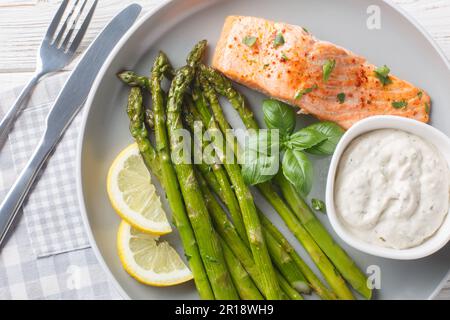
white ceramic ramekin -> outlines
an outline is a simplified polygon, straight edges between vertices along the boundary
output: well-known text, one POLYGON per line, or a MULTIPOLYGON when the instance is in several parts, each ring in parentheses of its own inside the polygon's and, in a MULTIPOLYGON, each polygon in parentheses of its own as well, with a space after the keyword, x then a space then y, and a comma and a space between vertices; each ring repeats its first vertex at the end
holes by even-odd
POLYGON ((326 196, 327 214, 331 224, 338 235, 348 244, 356 249, 369 254, 386 258, 405 260, 409 260, 422 258, 432 254, 440 249, 448 243, 450 239, 450 213, 448 213, 443 223, 436 233, 420 245, 412 248, 404 249, 397 249, 387 248, 368 243, 361 240, 352 235, 345 227, 336 213, 334 199, 336 174, 340 159, 350 142, 364 133, 379 129, 397 129, 412 133, 422 138, 435 146, 441 153, 450 167, 450 139, 443 133, 431 126, 417 121, 401 117, 393 116, 376 116, 362 120, 351 127, 344 135, 340 141, 334 153, 331 163, 327 179, 326 196))

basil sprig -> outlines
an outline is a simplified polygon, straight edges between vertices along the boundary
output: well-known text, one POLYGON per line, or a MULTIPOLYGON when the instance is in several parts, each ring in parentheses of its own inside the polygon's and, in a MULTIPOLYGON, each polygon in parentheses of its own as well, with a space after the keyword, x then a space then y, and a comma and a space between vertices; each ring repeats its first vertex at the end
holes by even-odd
POLYGON ((285 153, 282 162, 282 167, 283 173, 286 178, 295 188, 300 194, 304 195, 308 195, 312 188, 313 180, 313 167, 311 162, 306 154, 301 151, 293 149, 288 149, 285 153))
POLYGON ((302 129, 291 135, 285 143, 286 147, 290 149, 301 150, 306 150, 312 148, 328 139, 326 136, 320 132, 310 127, 305 127, 307 128, 302 129))
POLYGON ((307 152, 311 154, 323 156, 332 155, 340 139, 344 133, 344 131, 341 127, 336 124, 332 122, 319 122, 307 127, 316 131, 322 133, 327 139, 306 150, 307 152))
POLYGON ((251 185, 259 184, 269 180, 278 172, 279 168, 279 145, 278 147, 279 140, 278 136, 273 137, 270 130, 260 130, 249 135, 248 144, 246 144, 243 155, 244 163, 242 166, 242 173, 245 183, 251 185))
POLYGON ((327 155, 332 154, 344 131, 337 124, 330 122, 319 122, 294 132, 296 121, 295 112, 291 106, 276 100, 265 100, 263 104, 264 119, 269 131, 261 130, 249 137, 249 141, 244 150, 244 162, 241 168, 246 184, 255 185, 270 180, 279 172, 280 155, 282 157, 281 164, 283 176, 294 185, 297 192, 306 196, 311 190, 313 183, 313 165, 306 154, 327 155))
POLYGON ((278 129, 282 137, 286 136, 292 133, 295 128, 296 124, 295 113, 294 109, 290 106, 286 104, 279 101, 270 99, 263 100, 263 106, 264 120, 268 129, 278 129))

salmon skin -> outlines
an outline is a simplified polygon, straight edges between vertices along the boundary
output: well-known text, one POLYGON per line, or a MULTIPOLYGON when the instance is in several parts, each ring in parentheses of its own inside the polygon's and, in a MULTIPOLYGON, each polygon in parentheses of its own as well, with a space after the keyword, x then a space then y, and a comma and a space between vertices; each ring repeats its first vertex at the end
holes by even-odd
POLYGON ((213 57, 213 67, 231 79, 274 98, 299 107, 301 113, 311 114, 321 120, 333 121, 346 129, 361 119, 375 115, 396 115, 410 118, 425 122, 429 122, 430 98, 426 92, 392 75, 387 78, 380 77, 377 67, 367 62, 366 59, 334 44, 314 38, 308 31, 301 27, 283 23, 277 23, 260 18, 243 16, 228 16, 226 20, 213 57), (324 64, 328 70, 328 80, 324 74, 324 64))

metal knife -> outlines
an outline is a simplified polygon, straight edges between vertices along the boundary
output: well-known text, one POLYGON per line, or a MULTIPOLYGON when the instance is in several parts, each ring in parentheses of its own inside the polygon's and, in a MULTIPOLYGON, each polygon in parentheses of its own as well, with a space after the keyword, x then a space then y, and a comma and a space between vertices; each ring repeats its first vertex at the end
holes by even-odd
POLYGON ((38 173, 65 131, 85 101, 90 91, 92 85, 105 60, 117 43, 133 24, 137 18, 142 8, 139 4, 132 4, 115 16, 89 47, 77 66, 69 77, 51 109, 46 122, 46 129, 40 142, 33 155, 15 183, 4 199, 0 207, 0 248, 16 216, 38 173))

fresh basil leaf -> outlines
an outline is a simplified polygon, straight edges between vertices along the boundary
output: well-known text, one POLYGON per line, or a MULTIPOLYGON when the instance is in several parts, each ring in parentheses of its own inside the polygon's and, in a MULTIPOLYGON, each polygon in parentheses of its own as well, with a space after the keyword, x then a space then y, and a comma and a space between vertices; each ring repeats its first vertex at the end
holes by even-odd
POLYGON ((313 198, 311 201, 312 205, 312 208, 317 211, 324 213, 326 212, 326 207, 324 202, 318 199, 313 198))
POLYGON ((287 180, 293 184, 297 192, 304 196, 308 195, 312 187, 313 179, 313 168, 312 164, 308 158, 303 152, 289 149, 285 152, 282 163, 282 167, 283 173, 287 180))
POLYGON ((309 93, 318 88, 317 84, 314 84, 312 87, 304 88, 297 91, 294 98, 297 100, 302 98, 304 95, 309 93))
POLYGON ((293 132, 296 124, 295 112, 292 107, 284 103, 277 100, 268 99, 263 101, 263 107, 264 119, 266 124, 269 129, 278 129, 281 137, 285 137, 293 132))
POLYGON ((241 170, 245 183, 249 185, 254 185, 268 181, 279 171, 279 142, 272 138, 271 132, 267 130, 261 130, 249 136, 248 145, 245 146, 243 156, 244 162, 241 170))
POLYGON ((339 93, 337 96, 337 98, 340 104, 344 103, 346 98, 346 97, 345 93, 339 93))
POLYGON ((276 47, 284 44, 285 42, 285 40, 282 33, 280 32, 279 31, 275 37, 274 42, 274 46, 276 47))
POLYGON ((249 47, 251 47, 256 43, 257 39, 257 37, 253 36, 248 36, 244 37, 244 38, 242 42, 249 47))
POLYGON ((399 109, 406 108, 408 104, 407 101, 403 100, 401 101, 393 101, 392 103, 392 107, 396 108, 394 109, 399 109))
POLYGON ((291 135, 285 144, 288 148, 296 150, 303 150, 311 148, 326 140, 327 140, 327 136, 316 130, 309 128, 304 128, 291 135))
POLYGON ((384 66, 380 67, 379 67, 376 69, 374 71, 375 76, 379 79, 383 86, 390 84, 392 81, 389 76, 390 70, 385 64, 384 66))
POLYGON ((322 68, 323 70, 323 79, 326 83, 327 82, 331 74, 335 67, 336 63, 337 62, 333 59, 334 60, 327 60, 323 66, 322 68))
POLYGON ((275 153, 279 154, 279 150, 280 138, 278 134, 271 130, 263 129, 259 129, 261 130, 255 131, 250 133, 248 137, 248 141, 244 147, 245 150, 249 149, 255 151, 259 153, 270 155, 275 153))
MULTIPOLYGON (((270 180, 277 174, 278 170, 279 161, 279 157, 260 154, 257 156, 246 158, 250 161, 246 161, 242 166, 241 172, 244 180, 247 185, 256 185, 270 180)), ((244 156, 248 157, 248 153, 244 156)))
POLYGON ((336 124, 332 122, 319 122, 306 127, 315 130, 321 133, 327 137, 327 139, 313 147, 306 150, 305 151, 311 154, 320 155, 332 155, 340 139, 344 133, 344 131, 341 127, 336 124))

